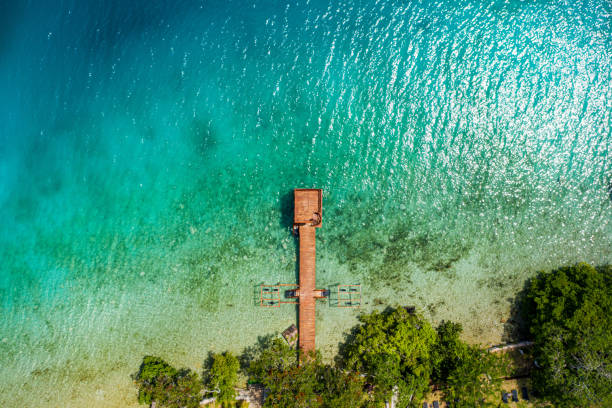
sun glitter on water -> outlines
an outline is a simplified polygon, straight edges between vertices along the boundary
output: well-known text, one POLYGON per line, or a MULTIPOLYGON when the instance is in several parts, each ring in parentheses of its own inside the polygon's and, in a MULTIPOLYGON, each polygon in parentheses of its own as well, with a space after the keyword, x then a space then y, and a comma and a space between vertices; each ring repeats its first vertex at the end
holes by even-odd
MULTIPOLYGON (((208 351, 240 350, 260 337, 295 323, 294 310, 262 310, 255 306, 254 288, 263 282, 286 282, 295 279, 295 242, 290 233, 292 188, 320 186, 325 193, 325 226, 317 236, 317 281, 323 288, 342 282, 362 283, 365 311, 389 304, 415 304, 434 321, 451 318, 463 322, 470 338, 483 342, 500 340, 511 297, 536 270, 584 260, 593 264, 612 262, 612 239, 610 99, 610 5, 600 1, 589 6, 496 1, 485 4, 454 2, 309 1, 281 3, 228 1, 221 4, 68 1, 58 4, 15 2, 1 6, 0 67, 0 212, 4 224, 0 232, 0 406, 136 406, 130 377, 144 354, 163 354, 171 363, 199 369, 208 351)), ((317 344, 327 356, 332 353, 358 312, 318 308, 317 344)))

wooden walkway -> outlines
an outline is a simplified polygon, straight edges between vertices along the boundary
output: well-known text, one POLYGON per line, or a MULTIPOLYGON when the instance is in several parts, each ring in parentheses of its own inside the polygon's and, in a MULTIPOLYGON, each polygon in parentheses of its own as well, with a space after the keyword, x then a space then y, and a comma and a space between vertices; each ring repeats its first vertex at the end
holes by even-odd
POLYGON ((318 189, 294 189, 294 227, 298 229, 299 235, 299 303, 298 332, 299 338, 298 343, 301 350, 308 353, 315 350, 315 339, 316 335, 315 324, 315 307, 316 299, 322 297, 322 290, 316 290, 316 228, 321 227, 322 217, 322 191, 318 189))
POLYGON ((304 352, 315 351, 315 304, 316 300, 315 295, 315 281, 316 273, 315 269, 316 257, 315 228, 311 226, 304 225, 299 227, 299 321, 298 325, 299 335, 299 346, 304 352))

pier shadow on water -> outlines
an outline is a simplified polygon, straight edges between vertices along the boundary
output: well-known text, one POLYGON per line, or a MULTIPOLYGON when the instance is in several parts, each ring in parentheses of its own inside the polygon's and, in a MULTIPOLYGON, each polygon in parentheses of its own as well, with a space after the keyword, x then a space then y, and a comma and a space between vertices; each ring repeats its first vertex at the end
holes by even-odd
POLYGON ((292 233, 293 224, 294 202, 294 194, 293 190, 290 190, 281 195, 279 204, 280 208, 280 215, 279 222, 281 227, 287 230, 287 233, 292 235, 295 258, 296 262, 294 268, 295 282, 299 283, 299 239, 298 235, 292 233))
POLYGON ((293 190, 290 190, 281 195, 280 200, 280 217, 279 221, 282 228, 286 228, 288 229, 292 228, 293 222, 293 205, 294 195, 293 190))

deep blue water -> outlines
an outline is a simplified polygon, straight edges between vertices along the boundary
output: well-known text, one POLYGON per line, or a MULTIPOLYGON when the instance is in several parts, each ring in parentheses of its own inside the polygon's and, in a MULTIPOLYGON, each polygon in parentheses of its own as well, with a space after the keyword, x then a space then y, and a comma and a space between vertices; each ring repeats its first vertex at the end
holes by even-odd
MULTIPOLYGON (((145 353, 162 354, 175 363, 198 367, 209 350, 242 349, 261 335, 280 330, 295 320, 294 310, 263 311, 254 305, 252 291, 258 283, 293 282, 295 245, 289 233, 292 188, 315 186, 324 189, 324 226, 318 235, 318 279, 322 286, 343 283, 363 283, 366 309, 394 303, 416 304, 431 320, 450 318, 463 321, 470 335, 485 342, 500 337, 510 298, 536 270, 581 261, 600 263, 612 262, 611 5, 605 1, 566 2, 544 1, 253 1, 134 1, 3 1, 0 5, 0 380, 0 405, 5 406, 95 406, 129 406, 136 403, 129 376, 145 353)), ((319 307, 318 345, 330 353, 357 313, 319 307)))

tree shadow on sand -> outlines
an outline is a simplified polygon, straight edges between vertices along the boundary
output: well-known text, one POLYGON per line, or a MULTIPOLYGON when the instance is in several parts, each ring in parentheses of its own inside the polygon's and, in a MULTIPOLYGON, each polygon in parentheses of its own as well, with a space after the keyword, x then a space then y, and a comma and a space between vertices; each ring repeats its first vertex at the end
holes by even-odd
MULTIPOLYGON (((521 290, 513 297, 508 299, 511 303, 510 314, 503 327, 502 340, 505 343, 516 343, 532 339, 531 338, 524 307, 527 293, 533 278, 525 280, 521 290)), ((505 351, 503 355, 505 359, 505 374, 507 379, 520 379, 528 377, 533 366, 533 357, 531 347, 505 351)))
POLYGON ((252 361, 258 358, 259 355, 265 350, 271 347, 273 340, 278 336, 275 334, 269 334, 262 336, 258 336, 256 344, 251 346, 247 346, 242 352, 238 358, 240 363, 241 370, 246 373, 252 361))
POLYGON ((517 342, 526 340, 530 337, 529 328, 526 322, 526 318, 523 305, 527 294, 528 288, 530 287, 532 279, 527 279, 524 283, 522 289, 514 297, 507 299, 511 302, 510 315, 504 324, 503 329, 502 340, 507 343, 517 342))

